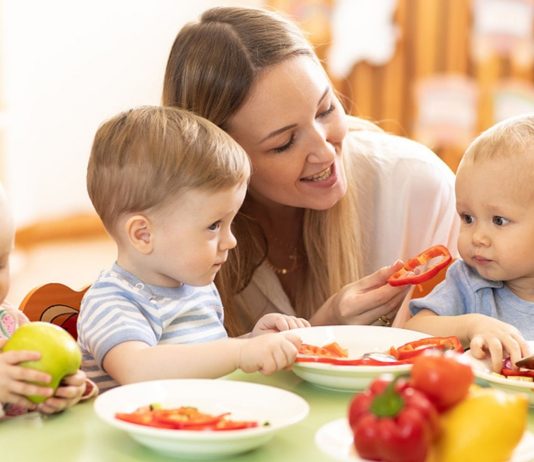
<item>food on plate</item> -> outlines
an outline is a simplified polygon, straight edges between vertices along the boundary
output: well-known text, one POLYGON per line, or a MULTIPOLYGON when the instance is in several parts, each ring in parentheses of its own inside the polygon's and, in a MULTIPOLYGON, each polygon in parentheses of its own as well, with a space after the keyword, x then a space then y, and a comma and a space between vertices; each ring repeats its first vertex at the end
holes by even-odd
POLYGON ((420 355, 424 350, 431 349, 444 351, 451 350, 462 354, 464 350, 460 341, 457 336, 450 336, 448 337, 429 337, 407 343, 398 347, 390 347, 389 354, 400 360, 413 358, 420 355))
POLYGON ((513 380, 517 380, 521 381, 532 382, 534 381, 534 370, 527 368, 522 368, 514 369, 510 358, 506 358, 503 362, 503 366, 499 374, 497 373, 493 373, 494 375, 513 380))
MULTIPOLYGON (((56 390, 63 378, 68 375, 76 373, 81 364, 81 351, 73 337, 67 331, 56 325, 46 322, 32 322, 20 326, 6 342, 1 351, 19 350, 36 351, 41 353, 41 359, 34 361, 24 361, 21 366, 42 371, 51 375, 51 383, 40 383, 38 384, 56 390)), ((35 403, 42 403, 47 397, 37 395, 28 397, 29 400, 35 403)))
POLYGON ((348 350, 342 347, 336 342, 332 342, 321 347, 319 346, 303 343, 299 349, 299 354, 334 358, 344 358, 348 357, 348 350))
POLYGON ((429 462, 476 462, 480 461, 489 462, 500 462, 509 460, 515 448, 521 440, 527 424, 528 398, 522 394, 510 394, 500 390, 489 388, 482 388, 473 386, 467 397, 441 416, 441 434, 435 445, 429 462))
POLYGON ((350 404, 348 417, 349 423, 354 435, 354 442, 356 450, 362 458, 392 462, 424 462, 428 456, 432 443, 438 435, 438 415, 436 409, 427 396, 410 385, 407 380, 401 378, 396 380, 376 379, 367 390, 356 395, 350 404))
POLYGON ((459 353, 434 351, 426 351, 415 358, 409 376, 395 378, 384 376, 373 381, 369 388, 352 399, 348 412, 348 421, 354 436, 354 447, 362 458, 392 462, 500 462, 508 460, 524 433, 527 423, 528 397, 522 394, 508 394, 499 390, 473 385, 474 377, 471 367, 459 353))
POLYGON ((430 337, 406 343, 398 347, 391 346, 388 352, 369 352, 358 358, 348 359, 348 350, 344 348, 335 342, 329 344, 322 347, 307 344, 303 344, 299 350, 299 355, 296 359, 296 362, 307 362, 324 363, 336 365, 355 366, 359 365, 372 366, 398 365, 405 364, 412 364, 415 358, 427 350, 435 350, 446 351, 451 350, 460 353, 464 351, 459 339, 454 336, 449 337, 430 337))
MULTIPOLYGON (((215 415, 202 412, 197 408, 192 406, 183 406, 176 408, 163 408, 159 405, 155 404, 141 407, 130 413, 116 413, 115 417, 120 420, 131 423, 158 428, 167 429, 197 431, 221 431, 238 430, 257 427, 261 424, 257 421, 241 420, 233 420, 229 418, 230 412, 215 415)), ((262 423, 263 427, 269 425, 268 423, 262 423)))
POLYGON ((440 271, 451 263, 452 259, 450 253, 446 247, 442 245, 435 245, 425 250, 415 257, 408 260, 403 267, 388 278, 387 282, 392 286, 413 285, 417 285, 429 280, 436 276, 440 271))

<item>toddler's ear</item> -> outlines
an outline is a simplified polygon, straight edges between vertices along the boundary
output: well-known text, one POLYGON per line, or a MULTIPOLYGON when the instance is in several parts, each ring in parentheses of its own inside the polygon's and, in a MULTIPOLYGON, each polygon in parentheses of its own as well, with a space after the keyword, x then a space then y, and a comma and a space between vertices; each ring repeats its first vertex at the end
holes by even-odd
POLYGON ((151 224, 148 218, 142 215, 134 215, 127 220, 126 225, 126 229, 129 241, 136 250, 143 254, 148 254, 152 252, 153 248, 151 229, 151 224))

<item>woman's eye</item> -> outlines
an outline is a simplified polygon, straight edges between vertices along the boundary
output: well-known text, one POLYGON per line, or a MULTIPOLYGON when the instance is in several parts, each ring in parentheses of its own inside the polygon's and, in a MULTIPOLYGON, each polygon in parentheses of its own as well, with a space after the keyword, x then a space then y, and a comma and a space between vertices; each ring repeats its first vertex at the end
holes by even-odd
POLYGON ((499 216, 494 216, 492 220, 493 224, 497 225, 498 226, 503 226, 509 223, 509 220, 503 217, 499 216))
POLYGON ((462 221, 467 224, 469 224, 473 223, 474 220, 472 216, 468 214, 462 213, 460 216, 462 221))
POLYGON ((291 136, 288 142, 283 145, 277 147, 272 149, 272 151, 276 153, 280 153, 285 151, 287 150, 293 145, 294 141, 294 135, 291 135, 291 136))
POLYGON ((318 116, 319 117, 324 117, 328 115, 334 111, 335 110, 335 106, 336 105, 332 104, 324 111, 319 113, 318 116))
POLYGON ((210 231, 214 231, 218 230, 221 226, 221 223, 222 222, 218 221, 209 226, 208 228, 210 231))

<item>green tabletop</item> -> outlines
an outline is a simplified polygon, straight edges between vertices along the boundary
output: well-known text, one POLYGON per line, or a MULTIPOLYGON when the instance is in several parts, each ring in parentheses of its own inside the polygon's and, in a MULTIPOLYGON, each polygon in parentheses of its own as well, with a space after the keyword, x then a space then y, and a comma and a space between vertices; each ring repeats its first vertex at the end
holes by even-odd
MULTIPOLYGON (((0 462, 7 462, 122 462, 145 461, 161 462, 175 460, 184 460, 161 455, 137 443, 125 433, 106 424, 98 419, 93 410, 93 401, 77 405, 63 413, 55 416, 42 417, 35 413, 9 420, 0 423, 0 462)), ((310 412, 307 418, 301 422, 279 432, 266 444, 252 451, 241 455, 217 460, 243 462, 327 462, 332 460, 318 449, 314 441, 316 431, 325 423, 344 417, 352 394, 324 390, 301 380, 288 370, 269 377, 258 374, 233 373, 228 379, 246 381, 279 387, 295 393, 307 400, 310 405, 310 412)), ((534 431, 534 411, 531 410, 529 417, 529 428, 534 431)))

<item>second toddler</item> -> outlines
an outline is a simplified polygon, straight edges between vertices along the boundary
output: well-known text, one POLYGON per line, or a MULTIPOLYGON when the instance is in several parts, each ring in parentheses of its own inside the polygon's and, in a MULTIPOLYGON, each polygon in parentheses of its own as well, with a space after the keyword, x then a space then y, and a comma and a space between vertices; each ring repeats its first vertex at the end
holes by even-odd
POLYGON ((194 377, 199 378, 219 377, 239 368, 246 372, 260 371, 267 374, 286 367, 294 361, 301 340, 293 335, 272 333, 292 328, 309 326, 306 320, 278 314, 270 314, 260 319, 248 338, 227 339, 222 304, 213 280, 236 242, 231 230, 232 221, 239 209, 246 193, 250 167, 247 155, 233 139, 210 122, 183 110, 159 107, 142 107, 118 115, 102 125, 96 134, 88 166, 87 185, 91 200, 104 225, 117 244, 117 261, 110 270, 103 272, 84 297, 78 322, 79 342, 83 352, 83 368, 102 390, 121 384, 154 379, 194 377))
POLYGON ((494 372, 501 371, 503 358, 509 356, 513 364, 529 352, 526 340, 534 340, 534 115, 525 115, 502 121, 484 132, 469 146, 457 170, 456 185, 456 202, 461 221, 458 249, 462 258, 449 267, 446 279, 429 296, 410 302, 410 309, 416 315, 406 323, 405 327, 437 335, 456 335, 469 347, 475 357, 482 358, 489 354, 494 372))

